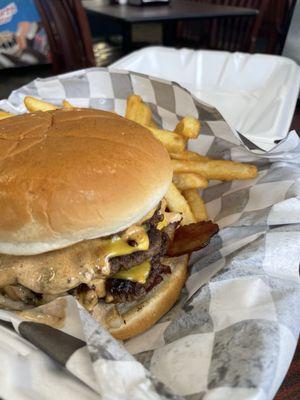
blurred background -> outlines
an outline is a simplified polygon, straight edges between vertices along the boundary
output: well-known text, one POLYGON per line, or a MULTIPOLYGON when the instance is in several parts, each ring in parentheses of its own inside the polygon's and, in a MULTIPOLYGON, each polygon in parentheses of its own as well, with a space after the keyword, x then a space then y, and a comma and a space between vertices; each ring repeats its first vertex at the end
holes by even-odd
MULTIPOLYGON (((132 0, 109 1, 105 0, 0 0, 0 66, 2 77, 0 84, 0 98, 6 98, 14 89, 23 85, 37 77, 43 77, 87 67, 97 66, 104 67, 109 65, 135 50, 152 45, 161 45, 182 48, 218 50, 222 51, 284 55, 300 63, 300 0, 174 0, 170 1, 132 0)), ((298 107, 291 127, 300 126, 300 112, 298 107)))
MULTIPOLYGON (((300 0, 162 0, 158 1, 144 0, 120 0, 116 1, 98 0, 0 0, 0 66, 2 77, 0 84, 0 98, 5 98, 15 89, 38 77, 45 77, 78 69, 95 66, 104 67, 116 62, 128 54, 148 46, 158 45, 189 49, 237 52, 284 56, 300 63, 300 0)), ((292 119, 291 128, 300 130, 300 108, 298 99, 296 110, 293 119, 288 117, 287 126, 292 119)), ((237 116, 233 116, 234 124, 237 116)), ((263 68, 269 68, 266 63, 263 68)), ((255 71, 256 76, 260 75, 255 71)))
MULTIPOLYGON (((162 1, 158 2, 132 0, 115 2, 100 0, 0 0, 0 66, 3 78, 0 89, 1 98, 6 97, 12 89, 25 83, 37 75, 45 76, 91 66, 106 66, 134 50, 147 46, 161 44, 174 47, 187 47, 195 49, 207 49, 237 51, 251 53, 284 54, 291 22, 300 7, 299 1, 293 0, 201 0, 162 1)), ((288 56, 300 61, 300 43, 295 50, 291 44, 286 52, 288 56)), ((300 10, 294 26, 300 26, 300 10)))

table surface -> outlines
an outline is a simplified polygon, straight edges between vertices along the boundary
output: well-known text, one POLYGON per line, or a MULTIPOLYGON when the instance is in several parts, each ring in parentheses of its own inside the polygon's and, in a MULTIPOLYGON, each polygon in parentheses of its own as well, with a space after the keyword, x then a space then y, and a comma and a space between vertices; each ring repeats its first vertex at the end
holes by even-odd
MULTIPOLYGON (((275 396, 274 400, 293 400, 300 399, 300 378, 299 380, 300 372, 300 341, 299 341, 294 357, 287 374, 278 392, 275 396)), ((299 107, 299 115, 300 113, 300 105, 299 107)))
POLYGON ((169 21, 206 18, 219 17, 255 16, 258 14, 258 10, 249 8, 210 4, 201 3, 189 1, 172 0, 168 5, 159 5, 135 6, 104 3, 100 0, 83 0, 82 2, 86 10, 94 12, 110 18, 125 22, 131 23, 142 22, 169 21))

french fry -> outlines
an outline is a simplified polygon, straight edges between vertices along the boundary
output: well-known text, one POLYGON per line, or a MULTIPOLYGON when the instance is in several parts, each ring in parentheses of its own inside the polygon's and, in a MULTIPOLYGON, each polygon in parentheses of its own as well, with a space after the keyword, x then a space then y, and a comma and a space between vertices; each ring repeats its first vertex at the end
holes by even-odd
POLYGON ((179 160, 183 160, 202 161, 206 161, 210 160, 210 158, 205 156, 203 156, 195 152, 187 150, 177 153, 170 153, 170 157, 173 159, 179 160))
POLYGON ((208 183, 207 179, 197 174, 193 173, 182 173, 178 174, 174 174, 173 177, 173 182, 177 188, 181 191, 190 189, 203 188, 203 189, 207 187, 208 183))
POLYGON ((197 222, 208 220, 208 218, 206 208, 204 202, 202 198, 199 194, 196 189, 188 189, 190 190, 186 190, 182 193, 188 203, 197 222))
POLYGON ((152 112, 149 106, 143 103, 138 107, 137 113, 136 122, 147 125, 151 123, 152 117, 152 112))
POLYGON ((157 139, 161 141, 167 150, 171 152, 178 152, 183 151, 185 146, 185 142, 184 138, 177 134, 166 130, 152 128, 148 126, 146 126, 153 134, 157 139))
POLYGON ((172 182, 165 196, 166 202, 167 200, 167 205, 170 210, 170 211, 179 212, 181 213, 183 218, 182 223, 184 225, 186 225, 195 222, 195 219, 189 206, 186 200, 173 183, 172 182))
POLYGON ((195 118, 190 116, 185 116, 187 117, 182 118, 178 124, 177 123, 175 130, 173 131, 187 138, 197 138, 199 135, 201 126, 199 121, 195 118))
POLYGON ((30 96, 26 96, 24 99, 24 102, 25 106, 29 112, 42 111, 46 111, 55 110, 59 108, 57 107, 52 104, 38 99, 30 96))
POLYGON ((150 124, 152 120, 152 112, 150 108, 145 104, 143 102, 140 96, 136 95, 132 95, 127 97, 127 105, 126 112, 125 116, 126 118, 144 125, 150 125, 150 124))
POLYGON ((70 103, 70 102, 65 99, 64 101, 63 99, 62 105, 64 109, 71 109, 75 107, 70 103))
POLYGON ((154 120, 152 119, 149 124, 149 127, 153 128, 158 129, 158 126, 154 120))
POLYGON ((15 115, 4 111, 0 111, 0 120, 8 118, 13 116, 15 115))
POLYGON ((196 173, 201 175, 207 179, 213 179, 217 180, 226 181, 237 179, 242 180, 247 179, 251 179, 257 176, 257 170, 256 166, 249 164, 236 162, 225 160, 192 161, 180 160, 172 160, 173 169, 175 173, 180 173, 191 172, 196 173))
POLYGON ((132 94, 134 95, 129 95, 127 98, 126 110, 125 117, 129 119, 133 119, 135 115, 135 110, 137 106, 141 104, 142 100, 140 96, 138 95, 136 95, 132 94))

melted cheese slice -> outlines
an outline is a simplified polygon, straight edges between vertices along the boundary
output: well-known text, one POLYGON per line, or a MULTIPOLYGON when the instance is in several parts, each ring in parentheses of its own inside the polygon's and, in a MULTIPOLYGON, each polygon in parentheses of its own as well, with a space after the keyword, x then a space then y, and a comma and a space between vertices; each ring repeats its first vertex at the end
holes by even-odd
POLYGON ((110 240, 104 245, 102 249, 105 254, 107 259, 118 256, 131 254, 134 252, 144 250, 148 250, 149 246, 149 243, 148 234, 146 239, 139 243, 138 242, 136 246, 131 246, 125 241, 121 238, 120 237, 116 237, 115 239, 110 240))
POLYGON ((164 216, 163 220, 158 223, 157 225, 157 229, 160 230, 161 230, 167 226, 167 220, 165 216, 165 213, 164 216))
MULTIPOLYGON (((141 264, 133 267, 128 270, 122 270, 111 277, 114 278, 128 280, 141 283, 142 284, 146 283, 148 277, 151 269, 151 265, 149 260, 141 264)), ((179 213, 169 212, 163 212, 164 217, 162 221, 157 224, 157 229, 161 230, 167 226, 171 223, 178 221, 180 221, 182 217, 179 213)), ((127 251, 127 247, 124 247, 124 242, 120 244, 118 239, 115 246, 117 250, 127 251)), ((134 250, 129 253, 121 253, 124 254, 130 254, 135 251, 140 250, 144 250, 144 248, 138 247, 140 248, 129 246, 125 241, 125 245, 134 250)), ((147 250, 149 246, 149 241, 147 233, 147 240, 138 242, 140 246, 145 246, 148 239, 148 246, 146 249, 147 250)), ((114 257, 115 255, 109 255, 109 257, 114 257)))
POLYGON ((149 238, 147 233, 143 227, 139 226, 133 226, 126 231, 122 236, 115 236, 109 240, 105 240, 100 250, 100 263, 103 267, 102 268, 102 273, 108 275, 110 271, 108 262, 110 258, 118 256, 128 255, 133 253, 137 251, 144 251, 149 249, 149 238), (132 246, 127 242, 132 239, 136 244, 132 246))
POLYGON ((144 262, 125 271, 125 270, 120 271, 112 276, 112 278, 122 279, 129 280, 135 282, 137 282, 142 284, 146 283, 148 277, 151 269, 151 265, 149 260, 144 262))
POLYGON ((172 212, 164 212, 163 215, 163 220, 157 224, 157 229, 160 230, 164 229, 164 228, 170 224, 181 220, 182 218, 181 214, 180 213, 172 212))

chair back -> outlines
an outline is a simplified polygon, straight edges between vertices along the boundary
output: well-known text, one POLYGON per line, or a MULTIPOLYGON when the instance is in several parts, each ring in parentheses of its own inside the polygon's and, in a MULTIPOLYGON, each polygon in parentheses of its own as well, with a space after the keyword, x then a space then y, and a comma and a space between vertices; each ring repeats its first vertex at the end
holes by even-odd
POLYGON ((93 66, 95 65, 91 35, 87 18, 80 0, 35 0, 36 5, 41 17, 41 20, 47 35, 52 59, 54 73, 58 73, 71 70, 93 66))
POLYGON ((214 18, 200 22, 182 23, 179 29, 179 37, 194 41, 198 38, 200 46, 208 48, 219 50, 235 51, 254 52, 258 33, 261 24, 262 16, 269 0, 185 0, 188 1, 195 1, 229 6, 253 8, 258 10, 259 14, 255 17, 234 17, 214 18))
POLYGON ((281 54, 290 24, 291 20, 297 0, 270 0, 270 4, 267 10, 263 19, 263 23, 264 33, 267 38, 267 43, 266 52, 274 54, 281 54))

